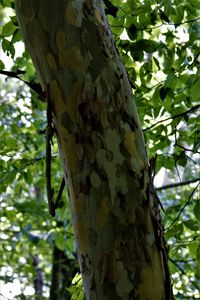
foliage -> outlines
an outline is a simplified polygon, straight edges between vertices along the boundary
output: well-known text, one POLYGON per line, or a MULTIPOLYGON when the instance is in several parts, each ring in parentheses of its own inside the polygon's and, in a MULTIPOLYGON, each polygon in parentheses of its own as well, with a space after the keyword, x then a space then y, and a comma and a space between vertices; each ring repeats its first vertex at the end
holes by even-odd
MULTIPOLYGON (((163 185, 158 192, 164 208, 162 212, 167 241, 169 246, 169 259, 175 294, 177 299, 195 299, 199 298, 200 280, 200 222, 199 177, 200 106, 199 97, 200 75, 200 42, 200 0, 165 0, 159 1, 141 0, 112 0, 104 1, 108 19, 118 49, 129 75, 146 141, 148 153, 150 158, 157 154, 156 172, 164 175, 163 185), (165 185, 171 184, 170 188, 165 185)), ((37 95, 18 79, 5 79, 2 75, 0 83, 0 99, 1 103, 0 114, 1 143, 0 158, 1 170, 0 201, 2 209, 1 213, 2 245, 1 253, 3 270, 1 278, 4 282, 12 282, 17 278, 22 284, 22 290, 17 299, 24 299, 27 286, 33 286, 35 271, 33 264, 33 256, 37 254, 40 259, 40 266, 43 271, 44 281, 43 299, 47 298, 50 281, 52 250, 54 244, 61 250, 66 252, 70 258, 74 258, 74 245, 67 198, 65 193, 56 214, 55 221, 50 217, 47 208, 45 186, 45 150, 46 106, 37 95)), ((12 72, 25 71, 27 72, 18 76, 25 81, 36 82, 36 75, 28 54, 25 50, 19 56, 18 51, 21 41, 21 36, 13 8, 13 0, 0 0, 0 35, 2 51, 13 60, 12 72)), ((53 188, 58 192, 62 174, 56 143, 53 145, 53 188)), ((73 300, 80 291, 79 278, 75 277, 69 290, 73 300)), ((5 56, 0 61, 0 70, 8 70, 5 56)), ((81 292, 78 297, 84 297, 81 292)))
POLYGON ((77 273, 72 281, 72 283, 71 287, 68 288, 68 292, 69 291, 71 295, 71 299, 74 300, 83 300, 84 298, 84 294, 83 290, 82 281, 81 275, 77 273))

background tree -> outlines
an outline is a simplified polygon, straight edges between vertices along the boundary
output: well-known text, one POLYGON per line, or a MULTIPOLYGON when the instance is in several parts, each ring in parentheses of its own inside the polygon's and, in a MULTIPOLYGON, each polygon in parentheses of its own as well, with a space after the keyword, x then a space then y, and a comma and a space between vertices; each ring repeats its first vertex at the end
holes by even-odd
MULTIPOLYGON (((179 184, 180 179, 176 176, 174 170, 178 170, 182 181, 188 183, 193 180, 194 184, 171 187, 163 193, 161 189, 162 201, 166 210, 166 214, 164 218, 166 233, 170 247, 171 268, 175 291, 177 298, 198 297, 199 283, 199 202, 197 197, 198 185, 198 104, 198 82, 199 78, 198 59, 198 0, 187 4, 168 1, 159 4, 146 1, 142 4, 138 1, 123 3, 113 2, 118 8, 117 15, 109 16, 109 21, 116 36, 119 50, 124 60, 135 91, 137 104, 149 146, 148 149, 151 157, 158 151, 157 166, 157 172, 163 165, 167 170, 167 180, 179 184), (123 33, 125 28, 132 40, 125 39, 125 35, 119 39, 119 34, 123 33), (169 121, 160 122, 167 117, 169 121), (155 124, 157 125, 147 130, 147 128, 155 124), (134 64, 130 61, 134 57, 134 64), (145 49, 140 52, 136 49, 145 49), (139 53, 144 56, 137 57, 139 53)), ((5 229, 4 258, 3 262, 5 266, 12 264, 15 277, 20 278, 20 273, 27 280, 32 275, 31 268, 24 270, 24 266, 15 263, 15 259, 10 260, 7 254, 15 253, 16 258, 22 255, 22 241, 31 228, 26 228, 19 237, 13 232, 29 222, 33 225, 38 224, 38 231, 41 231, 41 222, 37 222, 38 214, 34 220, 27 214, 33 211, 28 204, 27 200, 31 193, 21 196, 27 181, 27 191, 33 182, 29 177, 29 184, 27 178, 32 173, 35 180, 42 166, 44 154, 44 146, 40 143, 45 140, 42 132, 45 128, 44 113, 44 104, 39 102, 36 96, 32 92, 30 105, 24 104, 30 108, 29 113, 25 112, 22 114, 11 92, 5 93, 2 87, 1 92, 5 103, 1 108, 2 120, 6 120, 2 124, 5 134, 2 134, 2 164, 5 175, 1 184, 3 211, 2 223, 5 229), (14 245, 9 252, 5 251, 10 245, 11 236, 16 236, 16 240, 18 252, 14 251, 14 245), (39 149, 35 152, 26 149, 27 145, 26 138, 30 147, 40 137, 40 141, 35 143, 39 149), (30 128, 24 124, 22 115, 33 124, 30 128), (22 203, 20 213, 26 213, 20 219, 18 202, 22 203), (20 121, 26 134, 18 130, 20 121), (9 122, 11 113, 17 122, 9 122), (12 225, 14 221, 18 224, 14 229, 13 225, 8 226, 9 219, 12 225), (41 128, 40 134, 35 135, 36 129, 41 128), (13 191, 13 181, 18 188, 13 191), (35 161, 36 154, 42 159, 35 161), (5 157, 9 160, 9 164, 5 164, 5 157), (5 206, 5 199, 9 199, 7 206, 5 206), (15 156, 16 152, 20 153, 20 157, 15 156), (10 236, 8 230, 5 228, 10 228, 10 236), (18 142, 24 140, 24 144, 18 142), (23 185, 23 190, 19 187, 23 185)), ((12 45, 19 35, 17 25, 8 21, 2 31, 3 49, 14 56, 12 45)), ((34 70, 28 63, 29 57, 25 54, 16 60, 13 71, 26 67, 27 74, 22 76, 26 80, 34 80, 34 70)), ((62 232, 58 232, 56 228, 48 241, 56 239, 60 247, 66 247, 62 232)), ((18 94, 21 100, 26 97, 26 101, 30 96, 29 92, 23 86, 18 94)), ((57 210, 57 217, 66 214, 64 220, 67 215, 66 204, 61 208, 57 210)), ((44 178, 42 174, 38 180, 43 195, 44 187, 44 178)), ((33 239, 26 239, 27 245, 33 242, 33 239)), ((55 175, 58 167, 54 158, 55 175)), ((40 247, 36 244, 35 251, 40 252, 40 247)), ((12 2, 4 1, 2 5, 8 5, 12 2)), ((24 247, 25 257, 29 252, 24 247)), ((42 212, 40 203, 38 212, 42 212)), ((46 249, 51 249, 49 244, 46 249)), ((8 81, 5 88, 8 89, 8 81)), ((48 218, 47 213, 44 222, 48 218)), ((50 229, 43 227, 45 231, 50 229)), ((54 144, 54 154, 56 149, 54 144)))

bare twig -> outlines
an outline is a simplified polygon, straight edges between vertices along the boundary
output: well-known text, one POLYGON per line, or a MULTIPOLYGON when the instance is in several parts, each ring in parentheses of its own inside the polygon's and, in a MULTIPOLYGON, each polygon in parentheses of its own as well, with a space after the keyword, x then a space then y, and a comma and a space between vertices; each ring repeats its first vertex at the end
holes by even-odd
POLYGON ((156 191, 164 190, 177 187, 191 184, 192 183, 196 183, 194 182, 200 181, 200 177, 195 178, 190 180, 188 180, 181 182, 169 184, 156 188, 156 191))
POLYGON ((196 190, 200 184, 199 182, 193 190, 188 199, 184 205, 179 212, 177 216, 167 228, 165 228, 165 230, 169 230, 173 225, 173 224, 179 220, 180 216, 183 212, 186 206, 189 205, 190 202, 196 190))
POLYGON ((160 120, 156 123, 142 130, 145 131, 146 131, 158 125, 159 124, 169 120, 171 120, 182 117, 186 115, 199 109, 200 109, 200 105, 196 105, 192 107, 188 110, 183 112, 176 115, 174 115, 162 120, 160 120))
MULTIPOLYGON (((186 275, 188 278, 188 276, 184 269, 180 266, 178 262, 169 257, 170 258, 168 258, 170 262, 174 264, 181 273, 182 275, 186 275)), ((197 283, 196 285, 196 282, 192 280, 190 280, 190 282, 194 288, 200 289, 199 288, 197 283)), ((190 297, 189 299, 191 299, 190 297)))
POLYGON ((31 82, 26 81, 22 79, 19 75, 25 74, 26 72, 22 70, 18 70, 15 72, 3 70, 0 70, 0 74, 4 75, 8 77, 15 78, 21 81, 27 85, 36 93, 37 93, 40 98, 40 99, 44 101, 45 97, 45 95, 42 89, 41 85, 31 81, 31 82))
MULTIPOLYGON (((171 22, 166 24, 163 22, 158 25, 150 27, 139 28, 135 28, 136 31, 150 30, 158 28, 162 26, 172 26, 176 27, 189 23, 194 23, 196 21, 200 20, 200 17, 190 20, 188 20, 178 23, 171 23, 171 22)), ((127 15, 127 14, 123 16, 119 16, 116 18, 127 18, 127 16, 136 16, 138 14, 129 14, 127 15)), ((117 28, 122 28, 122 27, 126 29, 130 29, 121 25, 113 25, 110 27, 117 28)))
POLYGON ((56 200, 54 205, 55 209, 57 208, 60 200, 62 196, 63 191, 65 187, 65 182, 64 177, 63 177, 59 190, 56 200))
POLYGON ((6 181, 9 176, 9 174, 15 173, 14 174, 20 173, 28 167, 32 165, 45 158, 43 155, 42 157, 38 157, 27 162, 29 163, 26 164, 22 167, 18 169, 15 169, 11 171, 6 173, 5 177, 0 179, 0 184, 4 182, 6 182, 6 181))
POLYGON ((200 154, 200 152, 198 151, 193 150, 191 149, 185 148, 185 147, 181 145, 176 142, 174 145, 175 146, 176 146, 180 148, 185 150, 186 151, 193 152, 191 153, 196 153, 200 154))
POLYGON ((52 121, 52 111, 51 104, 50 91, 48 86, 47 91, 47 96, 46 94, 47 102, 47 120, 46 139, 46 183, 47 195, 49 210, 49 212, 53 218, 55 215, 55 209, 54 205, 53 198, 54 191, 51 186, 51 147, 52 139, 54 131, 52 121))

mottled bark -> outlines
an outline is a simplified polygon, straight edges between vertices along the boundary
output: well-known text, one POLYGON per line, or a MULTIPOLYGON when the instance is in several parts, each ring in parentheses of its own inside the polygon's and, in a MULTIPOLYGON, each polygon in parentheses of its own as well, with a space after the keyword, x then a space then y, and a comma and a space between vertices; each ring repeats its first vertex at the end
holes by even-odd
POLYGON ((115 47, 105 16, 102 6, 102 1, 94 0, 16 0, 16 10, 25 42, 37 71, 38 76, 44 90, 50 90, 53 119, 65 176, 69 190, 73 223, 77 246, 80 267, 82 274, 84 287, 87 299, 111 300, 142 299, 172 299, 166 260, 166 255, 162 241, 162 229, 159 223, 157 212, 153 206, 148 169, 148 164, 143 137, 131 89, 126 72, 115 47))

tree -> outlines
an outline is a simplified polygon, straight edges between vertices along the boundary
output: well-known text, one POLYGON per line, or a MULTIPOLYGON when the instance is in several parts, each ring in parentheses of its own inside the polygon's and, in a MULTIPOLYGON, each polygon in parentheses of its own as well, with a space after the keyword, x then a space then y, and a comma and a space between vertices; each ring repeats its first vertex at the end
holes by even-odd
POLYGON ((95 1, 59 1, 28 2, 15 1, 16 9, 22 33, 48 101, 48 109, 49 131, 55 130, 59 146, 66 182, 69 190, 73 222, 79 259, 86 299, 130 299, 143 298, 172 299, 171 286, 167 261, 167 255, 157 205, 153 199, 151 178, 148 172, 148 161, 146 155, 144 142, 128 78, 115 47, 103 10, 102 3, 95 1))
MULTIPOLYGON (((148 51, 146 52, 154 52, 157 46, 154 42, 152 43, 146 41, 148 40, 143 40, 139 43, 140 42, 134 44, 133 42, 131 45, 131 52, 133 56, 137 59, 141 59, 142 58, 138 56, 138 52, 137 47, 140 46, 142 50, 143 49, 147 49, 148 51)), ((164 105, 166 109, 167 107, 168 103, 168 95, 172 92, 169 86, 164 86, 158 86, 158 90, 157 91, 160 95, 162 101, 164 101, 165 99, 164 105)), ((147 65, 144 64, 145 68, 141 68, 140 77, 144 84, 145 82, 145 76, 149 75, 148 74, 148 68, 150 68, 150 63, 149 65, 145 64, 147 65)), ((185 158, 185 156, 181 155, 177 157, 177 161, 181 162, 183 165, 185 158)), ((133 26, 129 24, 130 28, 129 33, 134 32, 133 27, 132 29, 133 26)), ((86 108, 85 111, 87 111, 87 114, 85 115, 84 116, 87 122, 88 116, 88 112, 86 108)), ((162 144, 165 140, 162 134, 162 144)), ((123 116, 122 120, 124 121, 124 118, 127 119, 127 116, 123 116)), ((96 123, 94 123, 90 126, 95 127, 96 123)), ((181 117, 180 115, 183 115, 183 113, 179 113, 179 117, 179 118, 181 117)), ((124 49, 126 49, 127 46, 124 45, 124 49)), ((101 180, 105 180, 105 178, 100 178, 101 180)), ((144 52, 142 51, 139 53, 141 54, 144 52)), ((151 216, 153 219, 154 221, 154 218, 155 217, 151 216)), ((155 92, 154 99, 156 95, 156 93, 155 92)), ((143 226, 145 225, 143 224, 139 224, 143 226)), ((163 16, 161 13, 160 15, 163 17, 163 16)), ((110 120, 113 122, 115 121, 110 120)), ((139 29, 137 28, 136 28, 137 30, 139 29)), ((184 115, 186 115, 185 112, 184 115)), ((165 19, 166 21, 166 16, 165 19)), ((123 79, 122 77, 121 80, 123 79)), ((168 83, 169 85, 169 80, 168 83)), ((86 100, 84 103, 85 104, 86 100)), ((120 113, 121 115, 121 110, 120 113)), ((98 122, 98 117, 97 120, 98 122)), ((94 122, 93 119, 92 121, 94 122)), ((123 154, 125 155, 124 152, 123 154)), ((135 180, 137 181, 136 178, 135 180)), ((172 75, 171 73, 170 75, 172 75)), ((195 111, 194 109, 193 111, 195 111)), ((93 129, 95 128, 91 128, 93 129)), ((124 146, 123 144, 122 146, 124 146)), ((192 110, 191 111, 192 113, 192 110)), ((121 149, 120 150, 121 152, 121 149)), ((121 173, 121 170, 120 171, 121 173)), ((132 175, 133 177, 133 174, 132 175)), ((189 226, 189 223, 188 224, 189 226)))

